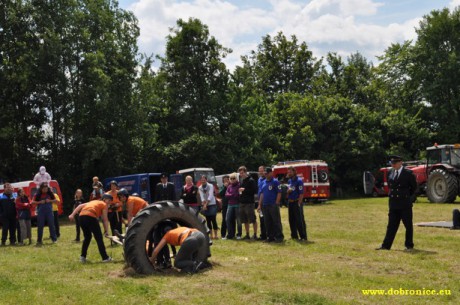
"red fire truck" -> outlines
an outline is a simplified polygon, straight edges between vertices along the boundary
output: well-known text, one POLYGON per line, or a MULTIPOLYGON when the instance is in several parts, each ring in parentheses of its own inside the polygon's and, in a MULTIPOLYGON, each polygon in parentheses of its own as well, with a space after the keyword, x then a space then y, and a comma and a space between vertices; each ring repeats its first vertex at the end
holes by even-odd
POLYGON ((304 200, 309 201, 326 201, 330 196, 330 191, 329 172, 327 162, 320 160, 298 160, 294 161, 290 161, 280 162, 273 166, 274 177, 281 181, 288 178, 286 176, 288 168, 292 166, 296 169, 297 175, 303 179, 304 185, 304 200))

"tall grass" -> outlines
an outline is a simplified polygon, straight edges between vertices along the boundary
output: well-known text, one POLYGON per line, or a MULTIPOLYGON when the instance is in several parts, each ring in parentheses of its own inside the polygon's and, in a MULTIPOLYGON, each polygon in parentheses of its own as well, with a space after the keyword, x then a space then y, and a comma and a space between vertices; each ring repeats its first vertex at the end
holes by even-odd
MULTIPOLYGON (((75 232, 72 224, 62 226, 60 241, 54 245, 47 239, 43 247, 38 248, 31 246, 0 248, 0 304, 249 304, 460 304, 460 277, 459 272, 460 232, 446 229, 415 227, 414 239, 416 251, 404 252, 404 229, 402 225, 391 251, 375 251, 384 237, 387 220, 387 198, 366 198, 362 199, 336 200, 320 205, 310 205, 305 208, 308 229, 309 243, 301 243, 291 240, 287 220, 287 208, 282 209, 283 228, 287 241, 282 244, 268 244, 252 241, 235 241, 217 240, 212 247, 214 269, 192 276, 184 276, 171 272, 146 277, 134 275, 124 270, 123 250, 120 246, 111 247, 106 239, 109 254, 116 260, 112 263, 103 264, 93 239, 88 254, 89 263, 83 265, 78 261, 81 244, 72 243, 75 232), (367 296, 362 294, 362 289, 392 289, 450 289, 451 296, 367 296)), ((427 203, 424 198, 414 206, 414 222, 445 220, 451 220, 451 210, 457 205, 427 203)))

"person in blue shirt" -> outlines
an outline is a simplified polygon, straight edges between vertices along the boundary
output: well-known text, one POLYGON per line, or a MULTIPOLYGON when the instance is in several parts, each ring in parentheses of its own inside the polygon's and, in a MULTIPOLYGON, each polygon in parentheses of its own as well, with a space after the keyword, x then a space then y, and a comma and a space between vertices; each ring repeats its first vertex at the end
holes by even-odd
MULTIPOLYGON (((258 182, 258 199, 260 199, 260 195, 262 190, 262 185, 266 178, 265 177, 266 173, 265 172, 265 166, 261 165, 258 169, 258 173, 259 177, 258 182)), ((265 241, 267 238, 266 230, 264 221, 263 216, 263 211, 261 214, 261 210, 259 210, 259 214, 260 232, 260 240, 265 241)))
POLYGON ((273 177, 272 168, 268 167, 265 170, 266 174, 266 178, 262 185, 259 201, 258 211, 262 210, 264 218, 265 225, 267 232, 267 237, 266 242, 281 242, 284 240, 284 236, 282 232, 282 228, 279 204, 280 204, 281 194, 281 190, 279 181, 273 177))
POLYGON ((297 240, 298 240, 300 235, 300 240, 305 241, 307 240, 306 222, 304 217, 303 206, 304 187, 302 178, 298 177, 295 168, 291 166, 287 169, 288 185, 288 208, 289 222, 291 233, 291 238, 297 240))

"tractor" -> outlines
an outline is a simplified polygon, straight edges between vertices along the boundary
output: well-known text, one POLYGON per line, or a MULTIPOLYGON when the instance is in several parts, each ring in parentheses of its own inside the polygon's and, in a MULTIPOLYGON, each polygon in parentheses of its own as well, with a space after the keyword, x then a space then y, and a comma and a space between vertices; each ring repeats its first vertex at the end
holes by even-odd
POLYGON ((427 162, 426 171, 428 179, 427 180, 426 194, 430 202, 435 203, 453 203, 460 192, 460 144, 436 145, 427 148, 427 162))

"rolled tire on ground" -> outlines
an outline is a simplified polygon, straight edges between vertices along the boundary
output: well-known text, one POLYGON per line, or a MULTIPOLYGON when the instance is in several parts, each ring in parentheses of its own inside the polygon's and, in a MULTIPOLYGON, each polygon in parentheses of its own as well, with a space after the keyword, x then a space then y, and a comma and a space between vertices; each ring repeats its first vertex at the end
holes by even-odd
POLYGON ((427 196, 430 202, 435 203, 450 203, 455 201, 458 191, 458 181, 456 177, 443 169, 435 169, 429 174, 426 191, 427 196))
POLYGON ((176 221, 179 226, 184 226, 198 229, 207 237, 208 257, 211 255, 209 247, 211 244, 208 234, 209 230, 205 224, 205 219, 200 216, 195 214, 194 210, 183 204, 178 202, 165 201, 161 201, 148 206, 141 211, 133 220, 126 234, 124 242, 124 255, 127 264, 140 274, 150 274, 155 273, 155 269, 149 259, 146 249, 146 244, 153 232, 154 227, 163 221, 168 220, 176 221))

